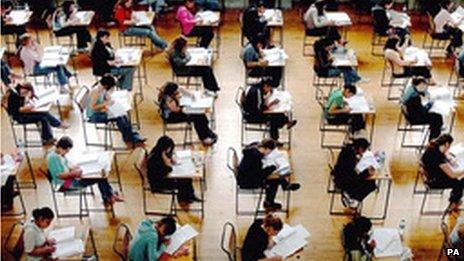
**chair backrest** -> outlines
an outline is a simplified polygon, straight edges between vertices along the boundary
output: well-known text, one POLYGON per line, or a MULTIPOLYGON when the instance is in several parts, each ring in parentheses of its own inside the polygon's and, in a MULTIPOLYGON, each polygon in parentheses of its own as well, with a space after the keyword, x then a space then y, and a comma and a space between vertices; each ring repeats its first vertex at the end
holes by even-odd
POLYGON ((327 151, 328 162, 328 166, 330 170, 331 174, 332 172, 335 167, 336 163, 336 159, 335 154, 333 150, 329 148, 327 151))
POLYGON ((228 261, 235 261, 237 256, 237 237, 235 228, 233 224, 229 222, 226 222, 223 227, 221 238, 221 248, 228 257, 228 261))
POLYGON ((131 233, 130 228, 125 224, 123 223, 118 226, 116 230, 116 234, 113 243, 113 251, 125 261, 129 259, 128 255, 129 251, 129 244, 133 237, 131 233))
POLYGON ((148 153, 146 149, 144 148, 137 148, 138 152, 139 150, 138 156, 134 164, 134 167, 140 176, 143 187, 144 188, 149 188, 149 184, 147 176, 147 169, 148 153))
POLYGON ((240 109, 242 110, 243 106, 243 103, 245 99, 245 89, 241 86, 237 88, 235 96, 235 102, 240 109))
POLYGON ((238 155, 236 151, 233 147, 229 147, 227 151, 227 166, 233 173, 235 177, 237 176, 238 172, 238 166, 239 162, 238 155))
POLYGON ((84 85, 85 86, 80 87, 74 97, 74 101, 78 106, 81 113, 84 113, 87 105, 88 97, 90 92, 90 88, 89 87, 84 85))
POLYGON ((425 166, 420 160, 419 164, 419 168, 418 170, 419 174, 421 177, 423 181, 425 186, 428 188, 429 186, 429 182, 428 173, 426 169, 425 170, 425 166))
POLYGON ((20 222, 16 222, 9 231, 6 238, 4 242, 4 247, 5 251, 9 253, 14 259, 15 260, 20 260, 21 257, 24 252, 24 231, 23 226, 24 224, 20 222), (13 237, 16 233, 17 237, 16 241, 12 242, 13 237))

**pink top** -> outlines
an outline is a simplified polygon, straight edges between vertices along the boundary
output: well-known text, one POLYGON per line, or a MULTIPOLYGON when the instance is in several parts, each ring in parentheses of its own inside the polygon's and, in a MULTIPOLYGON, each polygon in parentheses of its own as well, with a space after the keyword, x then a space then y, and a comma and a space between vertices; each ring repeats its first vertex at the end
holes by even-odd
POLYGON ((196 23, 194 16, 186 7, 187 6, 182 6, 178 8, 177 12, 176 17, 181 24, 182 32, 184 35, 188 35, 192 30, 195 27, 196 23))
POLYGON ((29 75, 33 74, 33 69, 36 64, 41 62, 42 58, 40 53, 39 52, 39 46, 34 44, 33 45, 27 46, 23 46, 21 49, 20 54, 20 58, 24 65, 24 70, 27 75, 29 75))

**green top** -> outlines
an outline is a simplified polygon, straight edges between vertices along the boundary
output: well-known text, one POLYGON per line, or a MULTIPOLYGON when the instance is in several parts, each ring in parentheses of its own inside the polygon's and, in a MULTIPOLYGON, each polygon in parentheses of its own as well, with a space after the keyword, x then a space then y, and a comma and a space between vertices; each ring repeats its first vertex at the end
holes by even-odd
MULTIPOLYGON (((99 112, 91 109, 90 99, 90 95, 88 98, 86 109, 87 118, 88 117, 90 118, 94 113, 99 112)), ((97 101, 97 105, 102 104, 104 101, 104 94, 101 94, 98 99, 97 101)))
POLYGON ((68 162, 66 158, 59 155, 54 151, 51 151, 47 156, 47 161, 48 169, 50 173, 52 180, 54 184, 59 186, 63 184, 63 180, 58 177, 60 174, 68 170, 68 162))
POLYGON ((341 88, 336 90, 332 91, 328 98, 328 99, 324 107, 325 115, 326 113, 326 118, 331 119, 335 117, 335 115, 328 113, 328 112, 333 105, 334 104, 335 104, 337 109, 342 109, 343 107, 343 96, 341 88))
POLYGON ((138 230, 135 236, 130 244, 129 251, 129 259, 133 261, 156 261, 161 255, 165 251, 165 246, 163 243, 158 246, 159 241, 160 239, 157 231, 154 227, 155 221, 148 219, 142 221, 139 225, 138 230))

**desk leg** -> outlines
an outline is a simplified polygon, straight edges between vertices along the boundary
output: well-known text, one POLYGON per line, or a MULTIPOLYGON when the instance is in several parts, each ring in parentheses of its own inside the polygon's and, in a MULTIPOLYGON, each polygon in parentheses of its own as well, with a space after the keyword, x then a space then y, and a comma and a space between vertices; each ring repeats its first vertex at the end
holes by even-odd
POLYGON ((371 123, 370 138, 370 142, 372 145, 373 141, 373 137, 375 126, 376 114, 373 114, 371 118, 371 123))
POLYGON ((31 188, 36 189, 37 187, 37 185, 34 174, 33 169, 32 163, 27 150, 24 150, 24 157, 25 157, 29 173, 32 181, 18 182, 21 189, 22 188, 31 188))
POLYGON ((122 186, 120 175, 119 165, 118 162, 117 158, 117 154, 115 152, 114 157, 114 161, 115 169, 117 177, 117 181, 119 188, 121 192, 123 191, 122 186))
POLYGON ((388 185, 386 197, 385 203, 383 217, 382 215, 382 220, 385 220, 388 210, 389 203, 391 191, 392 180, 390 178, 388 181, 387 179, 388 185))
POLYGON ((200 185, 201 201, 200 203, 201 207, 201 218, 204 219, 204 192, 203 181, 204 183, 203 177, 201 181, 200 179, 200 185))

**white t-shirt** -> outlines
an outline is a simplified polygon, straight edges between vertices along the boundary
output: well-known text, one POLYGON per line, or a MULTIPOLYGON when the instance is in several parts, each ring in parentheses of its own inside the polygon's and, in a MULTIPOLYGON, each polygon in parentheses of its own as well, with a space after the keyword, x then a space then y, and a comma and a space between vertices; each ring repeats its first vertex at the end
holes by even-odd
POLYGON ((442 8, 439 13, 435 16, 433 20, 435 25, 435 32, 438 33, 442 33, 445 25, 452 21, 452 19, 451 15, 449 11, 443 8, 442 8))
POLYGON ((46 241, 46 239, 44 231, 36 225, 34 221, 29 221, 24 227, 24 249, 27 255, 27 256, 26 260, 31 261, 39 261, 43 258, 40 256, 33 256, 27 254, 31 252, 37 247, 40 247, 44 245, 46 241))

